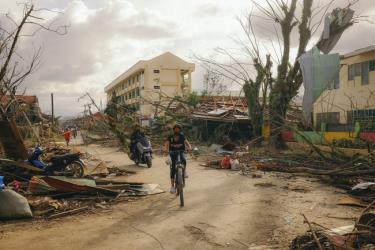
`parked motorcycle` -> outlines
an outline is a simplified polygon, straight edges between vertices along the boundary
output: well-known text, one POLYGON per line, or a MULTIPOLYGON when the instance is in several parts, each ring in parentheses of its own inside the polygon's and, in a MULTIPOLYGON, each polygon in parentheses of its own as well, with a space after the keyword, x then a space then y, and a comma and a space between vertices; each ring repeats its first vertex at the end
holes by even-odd
POLYGON ((140 141, 136 143, 135 149, 131 153, 130 157, 137 165, 142 164, 146 164, 150 169, 152 166, 152 151, 151 142, 146 138, 145 138, 140 141))
POLYGON ((80 178, 84 176, 84 165, 85 167, 84 161, 80 157, 80 153, 71 153, 59 156, 52 157, 50 163, 46 164, 40 160, 40 156, 43 154, 43 150, 39 147, 38 147, 33 150, 28 159, 27 163, 41 169, 43 169, 45 174, 50 175, 61 175, 80 178))

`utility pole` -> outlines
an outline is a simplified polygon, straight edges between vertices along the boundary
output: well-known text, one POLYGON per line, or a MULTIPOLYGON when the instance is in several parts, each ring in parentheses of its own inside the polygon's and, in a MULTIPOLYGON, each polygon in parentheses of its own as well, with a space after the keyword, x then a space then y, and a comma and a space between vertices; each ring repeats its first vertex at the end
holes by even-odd
POLYGON ((54 125, 54 97, 52 92, 51 95, 51 106, 52 120, 52 128, 54 125))

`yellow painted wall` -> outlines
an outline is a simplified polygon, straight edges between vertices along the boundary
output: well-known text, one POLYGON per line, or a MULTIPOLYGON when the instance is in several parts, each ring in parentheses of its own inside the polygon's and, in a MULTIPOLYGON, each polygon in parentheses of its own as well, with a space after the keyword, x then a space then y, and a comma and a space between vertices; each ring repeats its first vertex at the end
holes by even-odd
POLYGON ((328 142, 332 142, 334 140, 340 140, 345 139, 350 140, 354 140, 353 135, 353 133, 349 132, 325 132, 324 135, 324 139, 328 142))

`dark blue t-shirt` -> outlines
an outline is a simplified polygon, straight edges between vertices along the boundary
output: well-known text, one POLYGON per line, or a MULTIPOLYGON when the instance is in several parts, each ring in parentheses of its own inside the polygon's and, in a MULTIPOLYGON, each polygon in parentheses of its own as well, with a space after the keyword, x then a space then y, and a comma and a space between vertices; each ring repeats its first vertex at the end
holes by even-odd
POLYGON ((171 135, 168 137, 169 145, 169 151, 175 151, 180 150, 185 151, 185 136, 181 133, 180 133, 176 135, 175 134, 171 135))

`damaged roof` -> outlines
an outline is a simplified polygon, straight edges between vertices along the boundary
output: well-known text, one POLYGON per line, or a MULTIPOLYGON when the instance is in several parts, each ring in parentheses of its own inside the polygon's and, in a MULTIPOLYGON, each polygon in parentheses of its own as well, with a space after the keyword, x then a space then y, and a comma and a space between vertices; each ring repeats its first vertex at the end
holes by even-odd
MULTIPOLYGON (((22 95, 16 95, 15 97, 18 102, 21 103, 25 103, 30 105, 34 104, 38 104, 38 100, 37 96, 33 95, 32 96, 22 95)), ((6 96, 2 96, 0 100, 1 105, 7 105, 11 99, 12 98, 8 95, 4 95, 6 96)))

